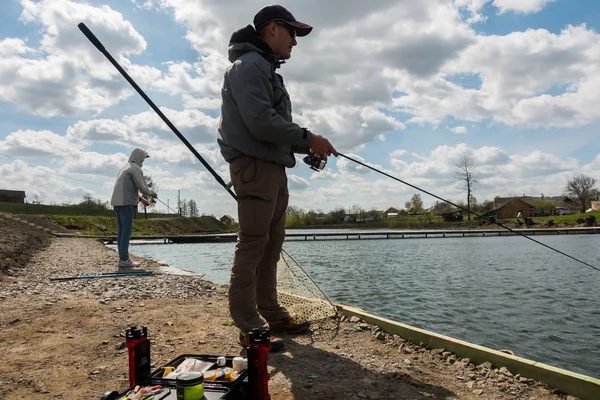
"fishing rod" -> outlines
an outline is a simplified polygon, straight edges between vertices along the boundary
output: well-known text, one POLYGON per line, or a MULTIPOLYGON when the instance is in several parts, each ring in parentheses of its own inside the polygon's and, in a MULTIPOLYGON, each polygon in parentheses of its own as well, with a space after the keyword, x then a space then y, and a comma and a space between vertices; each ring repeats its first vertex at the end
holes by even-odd
POLYGON ((153 272, 149 271, 133 271, 129 272, 105 273, 86 275, 81 275, 61 277, 54 277, 49 280, 56 281, 76 280, 83 279, 88 279, 111 278, 127 277, 148 276, 153 275, 153 272))
POLYGON ((237 201, 237 197, 231 189, 231 184, 226 184, 223 180, 196 150, 191 144, 179 131, 164 114, 145 93, 104 47, 100 41, 83 22, 82 22, 77 25, 82 32, 90 41, 113 65, 130 84, 169 127, 197 158, 212 175, 223 188, 237 201))
POLYGON ((167 207, 167 209, 173 211, 173 213, 178 214, 178 211, 172 209, 169 205, 165 203, 157 197, 157 198, 146 199, 144 200, 151 202, 149 203, 154 203, 155 200, 157 200, 161 203, 167 207))
MULTIPOLYGON (((566 253, 554 248, 506 226, 484 216, 471 211, 450 201, 443 198, 421 188, 411 184, 385 172, 344 154, 339 152, 338 153, 340 156, 383 175, 417 190, 442 201, 468 213, 470 213, 489 222, 493 223, 507 230, 512 233, 523 237, 571 259, 595 270, 600 272, 600 269, 566 253)), ((313 161, 320 158, 312 156, 312 159, 309 155, 304 161, 311 166, 311 168, 318 171, 324 168, 313 168, 314 165, 320 166, 318 161, 313 161)))

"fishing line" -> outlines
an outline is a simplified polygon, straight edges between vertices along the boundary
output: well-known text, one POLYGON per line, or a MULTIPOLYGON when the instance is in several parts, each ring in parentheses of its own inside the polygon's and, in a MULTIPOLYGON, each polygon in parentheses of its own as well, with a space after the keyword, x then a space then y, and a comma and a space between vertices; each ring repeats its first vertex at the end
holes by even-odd
POLYGON ((338 153, 340 156, 392 179, 417 190, 442 201, 468 213, 470 213, 489 222, 493 223, 507 230, 512 233, 523 237, 560 254, 580 263, 595 270, 600 272, 600 269, 557 249, 545 244, 526 235, 510 228, 502 224, 492 220, 482 215, 472 212, 465 208, 425 190, 400 179, 385 172, 339 152, 338 153))
POLYGON ((155 199, 157 200, 164 205, 170 210, 174 212, 176 214, 178 214, 178 212, 174 210, 168 205, 158 198, 155 199))

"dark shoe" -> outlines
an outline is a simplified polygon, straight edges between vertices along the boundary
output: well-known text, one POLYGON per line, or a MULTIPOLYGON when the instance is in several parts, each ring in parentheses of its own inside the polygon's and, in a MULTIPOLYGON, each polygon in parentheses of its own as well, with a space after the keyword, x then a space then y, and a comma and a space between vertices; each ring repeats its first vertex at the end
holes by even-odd
POLYGON ((308 330, 310 326, 310 321, 298 319, 290 316, 286 318, 275 320, 267 321, 269 325, 271 332, 284 333, 299 334, 304 332, 308 330))
MULTIPOLYGON (((282 350, 286 347, 283 339, 272 336, 270 336, 270 347, 269 352, 277 352, 282 350)), ((249 347, 249 335, 241 332, 239 336, 238 342, 241 346, 245 347, 249 347)))

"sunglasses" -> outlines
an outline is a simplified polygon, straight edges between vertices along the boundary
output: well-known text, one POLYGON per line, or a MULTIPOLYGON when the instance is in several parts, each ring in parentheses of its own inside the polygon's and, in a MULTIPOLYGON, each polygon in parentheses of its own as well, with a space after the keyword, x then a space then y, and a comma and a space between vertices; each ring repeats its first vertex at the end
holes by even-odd
POLYGON ((287 29, 292 39, 296 39, 296 31, 295 29, 290 27, 287 25, 280 23, 276 23, 277 25, 287 29))

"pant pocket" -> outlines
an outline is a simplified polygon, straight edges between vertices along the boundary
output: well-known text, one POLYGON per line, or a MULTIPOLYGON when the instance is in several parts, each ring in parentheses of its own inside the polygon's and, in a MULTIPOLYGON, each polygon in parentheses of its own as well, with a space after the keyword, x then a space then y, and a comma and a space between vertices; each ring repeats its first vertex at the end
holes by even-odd
POLYGON ((238 200, 238 212, 240 229, 242 234, 250 236, 262 236, 267 234, 269 230, 273 213, 274 206, 273 202, 258 196, 246 196, 238 200))
POLYGON ((249 183, 253 181, 257 176, 258 172, 257 160, 254 158, 246 156, 242 156, 230 163, 230 172, 232 180, 233 181, 237 180, 242 183, 249 183))

